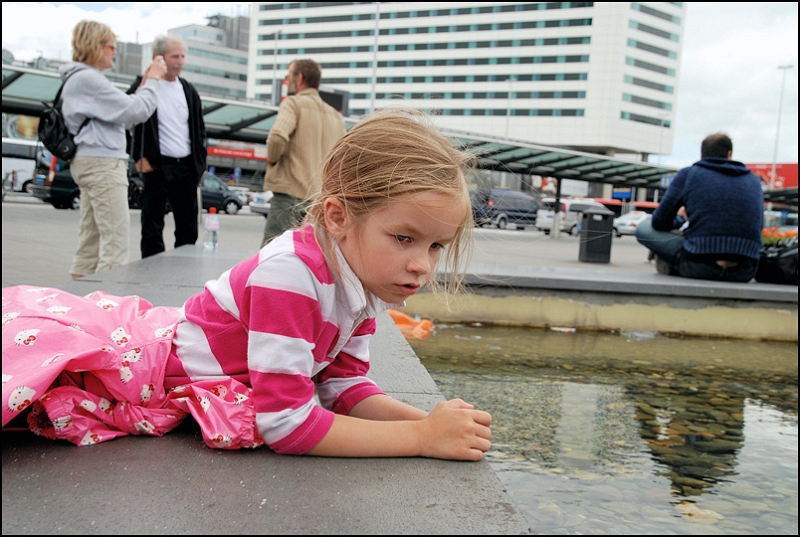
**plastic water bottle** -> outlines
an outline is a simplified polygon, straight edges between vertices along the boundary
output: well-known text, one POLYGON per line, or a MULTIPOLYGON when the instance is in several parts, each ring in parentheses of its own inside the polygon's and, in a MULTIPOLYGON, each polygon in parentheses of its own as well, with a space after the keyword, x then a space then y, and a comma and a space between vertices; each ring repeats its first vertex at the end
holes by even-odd
POLYGON ((216 208, 212 207, 209 210, 209 214, 205 217, 204 224, 204 246, 206 250, 214 250, 217 248, 220 225, 220 221, 216 212, 216 208))

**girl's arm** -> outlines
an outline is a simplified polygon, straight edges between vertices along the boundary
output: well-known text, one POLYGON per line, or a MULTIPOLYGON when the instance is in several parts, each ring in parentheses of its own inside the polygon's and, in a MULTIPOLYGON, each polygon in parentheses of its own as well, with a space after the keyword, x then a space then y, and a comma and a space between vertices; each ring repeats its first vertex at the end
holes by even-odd
POLYGON ((491 417, 488 413, 476 410, 472 406, 458 399, 439 403, 429 414, 382 395, 367 398, 354 407, 348 416, 336 415, 332 426, 320 442, 307 453, 311 455, 339 457, 406 457, 419 456, 446 459, 478 461, 491 448, 491 417))
POLYGON ((376 395, 367 398, 355 405, 348 414, 349 416, 374 421, 384 421, 423 420, 430 414, 422 410, 401 402, 386 395, 376 395))

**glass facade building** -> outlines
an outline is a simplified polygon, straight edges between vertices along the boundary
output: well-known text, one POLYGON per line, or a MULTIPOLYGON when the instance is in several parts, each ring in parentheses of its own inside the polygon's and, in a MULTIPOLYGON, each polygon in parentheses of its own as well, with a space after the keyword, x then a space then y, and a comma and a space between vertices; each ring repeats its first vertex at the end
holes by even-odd
MULTIPOLYGON (((246 88, 250 23, 247 17, 228 17, 221 15, 210 16, 208 25, 187 25, 168 30, 167 35, 182 37, 187 45, 186 61, 181 76, 193 84, 201 94, 223 98, 242 99, 246 98, 246 88)), ((152 53, 152 44, 146 44, 144 48, 146 61, 145 65, 149 64, 152 53)))
POLYGON ((310 57, 323 66, 322 86, 350 92, 349 115, 358 117, 382 106, 400 103, 437 113, 437 123, 452 129, 606 154, 668 154, 671 149, 685 13, 684 3, 637 3, 581 2, 537 3, 471 2, 455 4, 444 2, 404 2, 382 3, 334 2, 284 3, 251 3, 247 97, 272 101, 273 81, 282 79, 291 60, 310 57))

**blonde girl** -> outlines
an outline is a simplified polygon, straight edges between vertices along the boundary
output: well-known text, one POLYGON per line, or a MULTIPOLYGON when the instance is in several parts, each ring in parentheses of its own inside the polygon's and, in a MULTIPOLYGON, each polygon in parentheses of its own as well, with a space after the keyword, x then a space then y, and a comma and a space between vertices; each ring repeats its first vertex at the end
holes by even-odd
MULTIPOLYGON (((143 353, 127 366, 128 383, 137 386, 155 377, 151 370, 160 369, 164 375, 141 408, 169 410, 179 418, 190 412, 199 423, 208 446, 231 449, 266 445, 278 453, 344 457, 381 457, 414 456, 476 461, 490 448, 491 416, 458 399, 439 403, 430 412, 412 407, 387 396, 367 375, 370 359, 369 340, 376 330, 376 315, 398 306, 425 286, 433 284, 438 271, 450 274, 443 285, 450 291, 457 291, 460 281, 457 269, 468 254, 472 215, 465 174, 471 158, 455 149, 422 115, 405 109, 379 112, 361 121, 334 145, 324 165, 321 190, 309 209, 305 224, 276 238, 255 255, 233 267, 186 302, 179 312, 166 364, 143 353)), ((146 434, 160 434, 175 425, 162 421, 146 434)), ((123 328, 123 334, 133 334, 135 330, 123 328)))

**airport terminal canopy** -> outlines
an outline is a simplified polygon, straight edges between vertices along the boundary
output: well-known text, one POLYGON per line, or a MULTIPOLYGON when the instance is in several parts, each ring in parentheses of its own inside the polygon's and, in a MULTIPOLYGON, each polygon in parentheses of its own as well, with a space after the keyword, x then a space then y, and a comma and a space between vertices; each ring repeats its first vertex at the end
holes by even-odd
MULTIPOLYGON (((522 175, 550 177, 608 184, 621 188, 630 187, 666 189, 670 177, 677 172, 677 168, 638 161, 622 159, 535 144, 519 140, 500 138, 453 130, 443 129, 443 133, 451 137, 455 146, 476 156, 479 167, 483 169, 509 172, 522 175)), ((230 100, 201 95, 208 138, 249 142, 263 144, 276 119, 278 108, 260 101, 248 100, 230 100)), ((2 112, 38 116, 44 107, 43 101, 51 104, 61 83, 58 73, 3 64, 2 112)), ((797 188, 792 192, 778 191, 766 194, 778 201, 797 207, 797 188)), ((348 130, 360 120, 346 117, 345 122, 348 130)), ((130 82, 114 81, 115 85, 125 92, 130 82)), ((113 80, 114 73, 108 73, 109 78, 113 80)))
POLYGON ((494 138, 478 134, 443 129, 444 133, 453 137, 456 146, 477 156, 479 168, 485 169, 510 172, 523 175, 532 175, 610 184, 616 187, 634 187, 666 189, 670 178, 677 172, 678 168, 662 166, 640 161, 628 160, 534 144, 512 139, 494 138))

